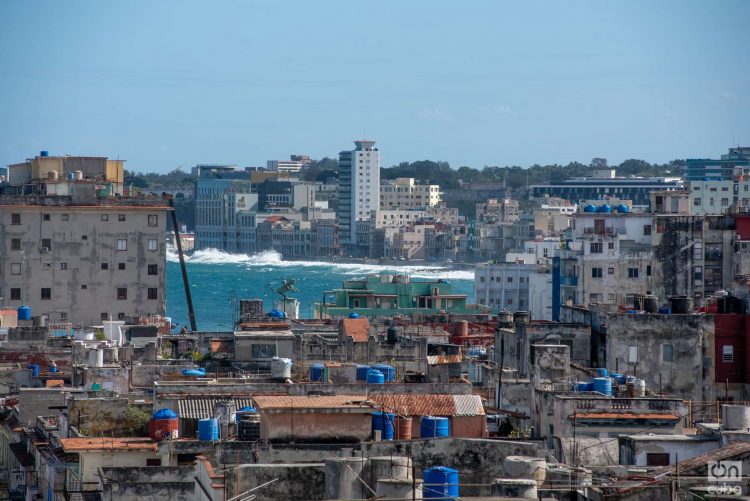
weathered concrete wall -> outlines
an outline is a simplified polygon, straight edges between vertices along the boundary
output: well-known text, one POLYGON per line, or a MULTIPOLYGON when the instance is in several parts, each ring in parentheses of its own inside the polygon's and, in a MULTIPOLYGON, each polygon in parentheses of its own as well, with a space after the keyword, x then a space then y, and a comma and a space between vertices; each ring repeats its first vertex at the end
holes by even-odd
POLYGON ((193 361, 177 361, 168 365, 134 365, 131 367, 132 377, 132 385, 135 387, 145 387, 152 388, 154 381, 160 381, 163 375, 167 375, 180 376, 183 369, 196 367, 193 361))
POLYGON ((225 473, 226 497, 228 499, 273 480, 278 479, 272 483, 253 492, 257 501, 300 500, 318 500, 325 499, 325 468, 324 463, 302 463, 298 464, 271 464, 241 465, 237 468, 227 469, 225 473))
POLYGON ((711 439, 703 439, 699 436, 668 436, 662 439, 658 435, 653 437, 632 437, 623 436, 619 437, 619 450, 620 464, 625 465, 647 466, 648 454, 669 454, 669 464, 674 464, 712 451, 720 447, 720 441, 718 436, 711 439))
MULTIPOLYGON (((386 456, 390 455, 411 457, 417 469, 417 478, 421 478, 421 470, 431 466, 447 466, 459 470, 460 484, 491 484, 494 479, 505 475, 504 461, 507 456, 537 456, 538 444, 530 442, 478 439, 437 438, 394 442, 373 442, 363 445, 365 456, 386 456)), ((461 488, 461 495, 489 495, 489 486, 485 489, 467 486, 461 488)))
POLYGON ((528 416, 531 416, 532 394, 532 388, 530 380, 513 380, 511 381, 503 380, 500 389, 500 408, 506 410, 521 412, 528 416))
POLYGON ((162 466, 160 467, 141 467, 127 468, 105 467, 100 468, 104 482, 102 499, 113 500, 130 500, 137 499, 146 501, 181 500, 188 501, 194 499, 195 481, 195 468, 191 466, 162 466))
POLYGON ((632 373, 646 381, 647 390, 659 392, 660 387, 665 394, 691 400, 714 400, 713 382, 714 352, 714 315, 660 315, 642 314, 638 315, 612 314, 606 316, 606 336, 607 368, 632 373), (673 357, 671 362, 663 360, 664 344, 671 345, 673 357), (628 362, 634 348, 637 352, 637 362, 633 364, 628 362))
POLYGON ((300 442, 304 441, 330 443, 358 443, 371 437, 372 423, 371 411, 363 412, 315 412, 308 409, 301 409, 295 412, 275 412, 269 413, 261 410, 261 439, 281 442, 289 440, 300 442))
POLYGON ((64 394, 60 389, 34 388, 20 388, 19 421, 25 426, 33 424, 38 416, 45 416, 56 415, 60 412, 57 410, 50 410, 49 407, 54 406, 61 406, 65 404, 64 394))

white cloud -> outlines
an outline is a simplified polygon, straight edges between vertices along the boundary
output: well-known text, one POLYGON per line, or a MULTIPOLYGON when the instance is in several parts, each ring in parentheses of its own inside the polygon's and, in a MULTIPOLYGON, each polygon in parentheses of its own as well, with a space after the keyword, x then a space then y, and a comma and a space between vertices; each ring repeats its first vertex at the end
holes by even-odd
POLYGON ((418 117, 424 120, 439 121, 449 121, 454 118, 448 113, 443 111, 436 107, 422 107, 418 112, 418 117))

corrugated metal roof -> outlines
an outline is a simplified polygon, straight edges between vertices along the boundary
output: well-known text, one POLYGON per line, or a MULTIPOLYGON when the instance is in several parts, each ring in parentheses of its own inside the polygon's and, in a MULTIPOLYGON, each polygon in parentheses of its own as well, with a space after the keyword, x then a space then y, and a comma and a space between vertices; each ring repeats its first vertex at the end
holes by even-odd
POLYGON ((452 417, 457 416, 469 416, 486 415, 479 395, 434 395, 412 394, 401 394, 399 395, 371 395, 371 400, 377 403, 388 412, 396 412, 403 415, 412 416, 421 416, 428 415, 452 417))
MULTIPOLYGON (((217 401, 223 400, 223 399, 208 397, 192 397, 178 400, 177 405, 177 413, 180 418, 187 419, 205 419, 214 417, 214 407, 217 401)), ((245 406, 253 406, 252 399, 248 398, 233 398, 238 410, 245 406)))
POLYGON ((427 361, 429 365, 454 364, 459 364, 462 362, 463 358, 462 354, 455 355, 439 355, 427 356, 427 361))
POLYGON ((279 409, 306 409, 317 408, 321 409, 344 408, 371 408, 371 406, 362 404, 367 398, 363 395, 339 395, 337 396, 255 396, 254 399, 256 408, 260 410, 279 409))

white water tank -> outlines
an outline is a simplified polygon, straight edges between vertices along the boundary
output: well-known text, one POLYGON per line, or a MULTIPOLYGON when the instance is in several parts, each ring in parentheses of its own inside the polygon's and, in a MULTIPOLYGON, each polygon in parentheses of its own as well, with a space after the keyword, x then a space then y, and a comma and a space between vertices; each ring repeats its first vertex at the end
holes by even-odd
POLYGON ((291 359, 274 357, 272 360, 271 365, 272 378, 277 379, 291 379, 291 372, 293 363, 291 359))
POLYGON ((88 355, 89 367, 102 367, 104 364, 104 353, 103 349, 93 349, 89 351, 88 355))

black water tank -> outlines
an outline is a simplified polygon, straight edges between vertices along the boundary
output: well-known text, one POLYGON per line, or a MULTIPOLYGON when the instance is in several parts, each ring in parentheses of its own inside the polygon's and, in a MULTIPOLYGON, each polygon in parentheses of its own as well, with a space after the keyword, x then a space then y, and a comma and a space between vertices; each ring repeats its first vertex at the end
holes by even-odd
POLYGON ((648 313, 658 313, 658 300, 656 296, 643 296, 643 309, 648 313))
POLYGON ((397 343, 398 337, 398 333, 397 329, 393 326, 390 326, 387 330, 387 338, 386 340, 387 344, 391 345, 395 345, 397 343))
POLYGON ((685 296, 674 296, 670 298, 671 308, 672 314, 688 314, 692 313, 693 307, 692 302, 692 298, 685 296))

